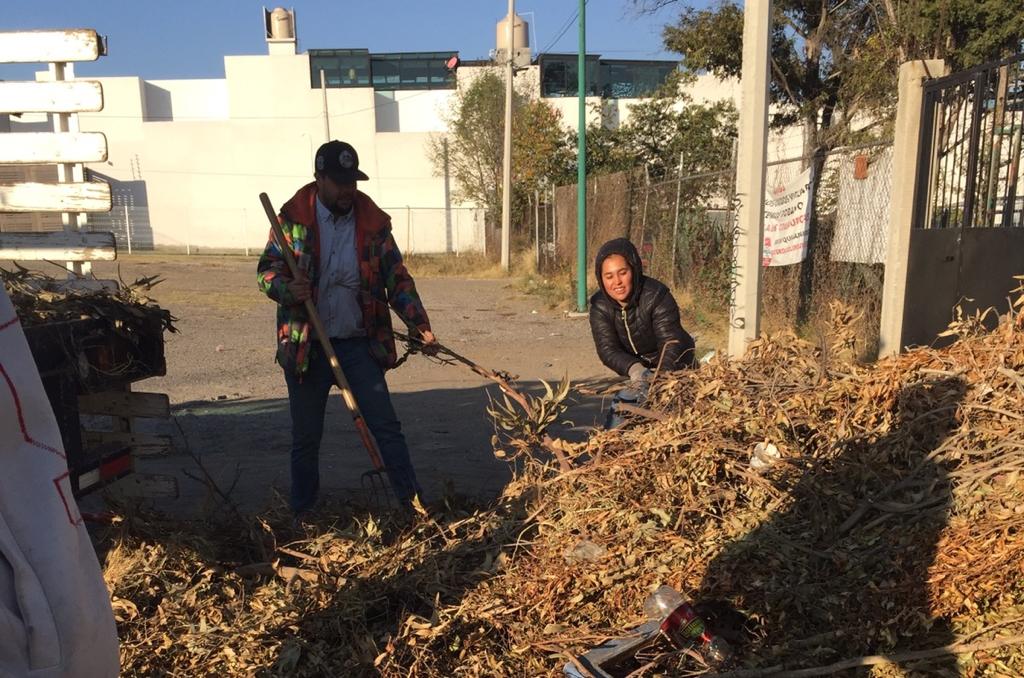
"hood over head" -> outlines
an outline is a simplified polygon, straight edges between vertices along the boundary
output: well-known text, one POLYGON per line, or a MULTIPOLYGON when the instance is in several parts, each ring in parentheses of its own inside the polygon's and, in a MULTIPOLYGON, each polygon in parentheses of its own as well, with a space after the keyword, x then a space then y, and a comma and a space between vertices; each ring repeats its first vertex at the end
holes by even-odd
POLYGON ((630 267, 633 273, 632 288, 627 304, 634 304, 640 292, 644 278, 642 261, 638 251, 632 242, 626 238, 616 238, 605 243, 601 246, 595 258, 595 273, 599 288, 603 294, 611 300, 604 288, 601 272, 605 259, 612 255, 621 255, 630 267))

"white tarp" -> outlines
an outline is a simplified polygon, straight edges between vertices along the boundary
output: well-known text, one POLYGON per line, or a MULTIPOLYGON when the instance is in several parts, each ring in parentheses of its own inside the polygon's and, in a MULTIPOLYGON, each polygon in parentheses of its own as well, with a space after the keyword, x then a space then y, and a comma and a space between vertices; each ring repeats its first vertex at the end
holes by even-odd
POLYGON ((109 678, 118 674, 118 642, 109 597, 94 551, 71 492, 61 434, 13 306, 0 285, 0 457, 4 466, 0 478, 0 676, 109 678))
POLYGON ((763 266, 782 266, 800 263, 806 257, 810 202, 810 184, 811 170, 808 168, 792 180, 768 187, 765 196, 765 214, 763 266))

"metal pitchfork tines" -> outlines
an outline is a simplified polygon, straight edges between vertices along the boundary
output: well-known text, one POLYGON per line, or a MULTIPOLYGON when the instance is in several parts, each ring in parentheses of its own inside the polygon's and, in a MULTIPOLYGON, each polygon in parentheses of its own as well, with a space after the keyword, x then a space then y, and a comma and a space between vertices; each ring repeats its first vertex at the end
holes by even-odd
MULTIPOLYGON (((374 469, 364 472, 361 477, 361 485, 364 492, 369 496, 371 503, 379 506, 392 504, 392 494, 388 480, 385 476, 389 470, 383 464, 378 445, 363 417, 328 337, 311 298, 303 303, 308 316, 328 360, 346 406, 351 415, 357 432, 369 456, 374 469)), ((272 203, 266 193, 261 193, 259 197, 268 217, 275 238, 293 278, 299 278, 301 274, 293 255, 282 230, 272 203)))

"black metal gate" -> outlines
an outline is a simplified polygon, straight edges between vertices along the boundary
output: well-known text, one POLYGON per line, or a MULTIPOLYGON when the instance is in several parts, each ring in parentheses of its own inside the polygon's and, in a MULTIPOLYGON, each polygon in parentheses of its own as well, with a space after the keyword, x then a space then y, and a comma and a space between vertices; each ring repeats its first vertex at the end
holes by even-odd
POLYGON ((930 344, 948 324, 958 303, 968 312, 991 307, 1005 312, 1007 296, 1016 285, 1013 276, 1024 273, 1024 174, 1022 170, 1022 133, 1024 129, 1024 53, 1013 57, 924 83, 920 138, 909 260, 902 344, 930 344))

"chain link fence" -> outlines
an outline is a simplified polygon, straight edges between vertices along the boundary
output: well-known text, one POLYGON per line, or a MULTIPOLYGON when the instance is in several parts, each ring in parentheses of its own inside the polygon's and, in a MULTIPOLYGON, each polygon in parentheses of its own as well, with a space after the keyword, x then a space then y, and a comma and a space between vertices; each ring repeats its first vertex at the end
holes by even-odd
MULTIPOLYGON (((697 285, 711 295, 722 310, 728 306, 728 273, 730 264, 723 267, 722 261, 731 261, 732 171, 652 180, 644 170, 596 176, 588 181, 587 204, 587 251, 592 255, 605 241, 618 237, 627 237, 636 244, 641 253, 647 273, 675 286, 697 285)), ((553 226, 541 232, 549 237, 541 243, 541 251, 546 253, 541 262, 543 271, 568 270, 575 264, 577 221, 576 185, 555 187, 552 202, 544 206, 553 226)), ((591 287, 596 286, 596 280, 588 280, 591 287)))
MULTIPOLYGON (((762 328, 769 332, 790 329, 826 348, 831 344, 829 336, 835 314, 842 314, 855 342, 854 350, 860 358, 868 359, 877 356, 887 233, 891 195, 892 147, 886 144, 834 152, 819 160, 820 179, 815 200, 808 193, 807 228, 803 257, 797 264, 764 267, 762 291, 762 328)), ((807 171, 814 177, 815 161, 812 157, 776 163, 768 168, 767 189, 769 193, 801 182, 807 171)))
MULTIPOLYGON (((237 208, 150 207, 115 203, 110 212, 89 214, 88 230, 113 232, 120 253, 132 253, 157 251, 189 254, 260 254, 267 242, 269 227, 265 214, 257 209, 237 208)), ((401 251, 406 254, 430 254, 482 252, 485 246, 484 210, 474 208, 384 207, 392 220, 392 233, 401 251)), ((61 230, 59 216, 53 222, 35 230, 61 230)))
MULTIPOLYGON (((795 204, 808 225, 802 257, 798 251, 795 263, 765 266, 763 271, 762 326, 765 331, 791 330, 826 347, 834 303, 839 301, 850 316, 849 325, 856 336, 856 349, 861 358, 872 358, 877 353, 883 274, 891 192, 892 149, 890 143, 837 150, 818 160, 819 184, 814 201, 807 189, 807 173, 813 170, 815 158, 797 158, 768 164, 767 194, 796 193, 795 204)), ((615 237, 629 237, 642 253, 646 273, 674 287, 685 318, 705 340, 705 346, 725 347, 728 327, 728 308, 732 282, 735 219, 734 170, 689 176, 672 176, 654 180, 642 170, 591 177, 587 187, 587 252, 591 258, 603 242, 615 237)), ((542 273, 575 275, 576 247, 576 185, 557 187, 541 199, 535 219, 538 259, 542 273)), ((596 281, 588 268, 588 289, 596 289, 596 281)))

